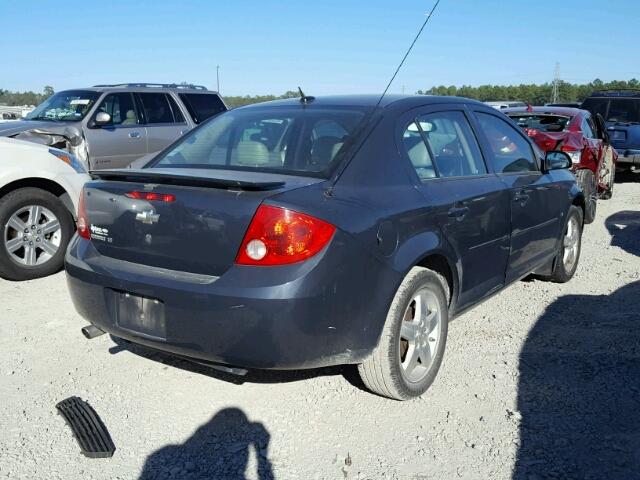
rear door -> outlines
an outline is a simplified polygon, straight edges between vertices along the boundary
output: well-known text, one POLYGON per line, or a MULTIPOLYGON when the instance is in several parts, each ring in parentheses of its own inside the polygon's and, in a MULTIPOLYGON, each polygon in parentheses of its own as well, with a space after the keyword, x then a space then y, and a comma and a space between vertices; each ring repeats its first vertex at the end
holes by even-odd
POLYGON ((145 126, 141 124, 140 114, 132 94, 128 92, 108 93, 97 107, 88 121, 84 133, 88 148, 91 169, 120 168, 125 167, 135 160, 147 154, 147 143, 145 126), (100 126, 95 124, 95 116, 101 112, 107 112, 111 117, 111 123, 100 126))
POLYGON ((139 104, 142 111, 147 133, 147 153, 156 153, 165 148, 174 141, 189 130, 185 118, 173 97, 167 93, 161 92, 141 92, 136 94, 139 100, 139 104))
POLYGON ((540 169, 542 153, 531 144, 518 128, 498 115, 485 110, 474 109, 479 127, 483 134, 483 149, 492 161, 494 171, 510 191, 509 203, 511 212, 511 236, 509 260, 506 277, 508 283, 524 276, 537 268, 555 253, 563 219, 562 217, 567 201, 567 193, 559 183, 554 182, 550 175, 543 174, 540 169))
POLYGON ((500 180, 488 170, 463 105, 454 107, 447 105, 442 111, 435 107, 414 111, 406 116, 403 123, 402 141, 405 152, 416 172, 419 189, 425 197, 425 203, 435 216, 444 235, 460 260, 461 282, 457 308, 461 309, 504 285, 504 274, 508 259, 510 226, 508 192, 500 180))

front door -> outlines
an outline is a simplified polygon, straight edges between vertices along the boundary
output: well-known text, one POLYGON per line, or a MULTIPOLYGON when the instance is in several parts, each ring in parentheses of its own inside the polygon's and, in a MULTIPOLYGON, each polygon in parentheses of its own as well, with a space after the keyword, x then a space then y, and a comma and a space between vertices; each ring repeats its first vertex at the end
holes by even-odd
POLYGON ((476 111, 476 118, 485 138, 484 145, 492 159, 494 170, 509 190, 511 217, 511 236, 509 262, 505 278, 508 283, 521 278, 539 267, 548 259, 555 254, 557 243, 564 220, 561 216, 561 206, 566 204, 565 191, 547 175, 543 174, 540 169, 540 159, 529 140, 515 127, 495 114, 484 111, 476 111))
POLYGON ((403 136, 403 142, 408 156, 419 178, 419 189, 424 196, 427 204, 433 207, 433 212, 444 235, 460 260, 460 290, 456 307, 461 309, 500 288, 504 283, 504 274, 508 260, 510 220, 509 215, 508 192, 498 178, 488 171, 476 138, 463 107, 455 108, 448 106, 447 110, 439 111, 433 108, 422 110, 416 116, 410 115, 403 136))
POLYGON ((145 155, 147 151, 146 138, 146 129, 140 123, 140 116, 131 93, 121 92, 106 95, 94 112, 87 124, 84 133, 89 154, 90 168, 95 169, 124 168, 135 160, 145 155), (111 120, 108 124, 99 126, 94 123, 96 114, 104 111, 110 115, 111 120))

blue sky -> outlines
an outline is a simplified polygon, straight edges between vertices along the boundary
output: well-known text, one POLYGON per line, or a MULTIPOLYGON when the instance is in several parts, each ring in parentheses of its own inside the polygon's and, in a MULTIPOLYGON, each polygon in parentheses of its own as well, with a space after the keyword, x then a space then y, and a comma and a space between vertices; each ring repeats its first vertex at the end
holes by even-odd
MULTIPOLYGON (((187 81, 216 88, 216 65, 220 65, 220 90, 225 95, 281 93, 301 85, 307 94, 381 92, 435 0, 301 1, 177 1, 156 0, 120 1, 57 0, 23 1, 0 0, 0 57, 2 61, 0 89, 41 91, 46 83, 58 90, 102 83, 132 81, 167 82, 187 81)), ((571 82, 640 78, 640 56, 637 49, 640 3, 636 0, 504 0, 443 0, 390 91, 411 93, 435 85, 539 83, 552 80, 555 62, 560 62, 561 78, 571 82)))

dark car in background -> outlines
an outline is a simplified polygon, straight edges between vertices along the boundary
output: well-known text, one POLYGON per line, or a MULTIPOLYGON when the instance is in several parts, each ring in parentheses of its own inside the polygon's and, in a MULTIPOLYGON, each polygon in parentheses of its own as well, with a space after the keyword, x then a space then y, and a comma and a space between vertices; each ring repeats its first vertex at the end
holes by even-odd
POLYGON ((185 133, 207 119, 228 109, 219 94, 197 85, 173 84, 130 83, 113 85, 98 85, 94 87, 57 92, 42 103, 22 120, 0 124, 0 136, 35 142, 66 150, 79 158, 87 170, 124 167, 145 156, 159 152, 185 133))
POLYGON ((592 223, 595 218, 598 197, 608 199, 613 195, 615 168, 618 156, 617 152, 612 148, 603 119, 597 113, 595 117, 588 111, 569 107, 548 106, 530 107, 523 108, 513 108, 502 111, 514 120, 543 151, 561 150, 568 153, 572 160, 572 169, 586 198, 585 223, 592 223))
POLYGON ((618 164, 619 171, 627 171, 640 167, 640 90, 603 90, 594 92, 582 103, 582 108, 588 110, 594 115, 600 114, 606 122, 607 130, 613 146, 619 153, 618 164))
POLYGON ((77 233, 69 247, 65 261, 69 288, 76 310, 93 325, 84 330, 88 338, 104 332, 175 355, 241 369, 297 369, 357 363, 363 382, 375 393, 399 400, 421 395, 434 380, 444 354, 449 321, 532 272, 555 282, 567 282, 576 270, 580 253, 585 198, 568 168, 572 163, 565 152, 542 153, 512 121, 499 111, 475 101, 453 97, 347 96, 294 99, 258 104, 227 111, 189 133, 142 168, 96 171, 81 195, 77 233))

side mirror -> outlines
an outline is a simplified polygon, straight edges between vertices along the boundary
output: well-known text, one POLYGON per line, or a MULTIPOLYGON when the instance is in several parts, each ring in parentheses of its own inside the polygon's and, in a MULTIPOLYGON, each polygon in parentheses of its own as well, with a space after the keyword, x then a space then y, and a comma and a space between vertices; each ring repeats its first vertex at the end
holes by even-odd
POLYGON ((99 126, 102 126, 110 123, 111 121, 111 117, 108 113, 104 112, 98 112, 95 118, 95 124, 99 126))
POLYGON ((546 171, 563 169, 567 169, 571 167, 572 163, 571 159, 567 153, 560 151, 550 151, 546 153, 545 160, 545 169, 546 171))

